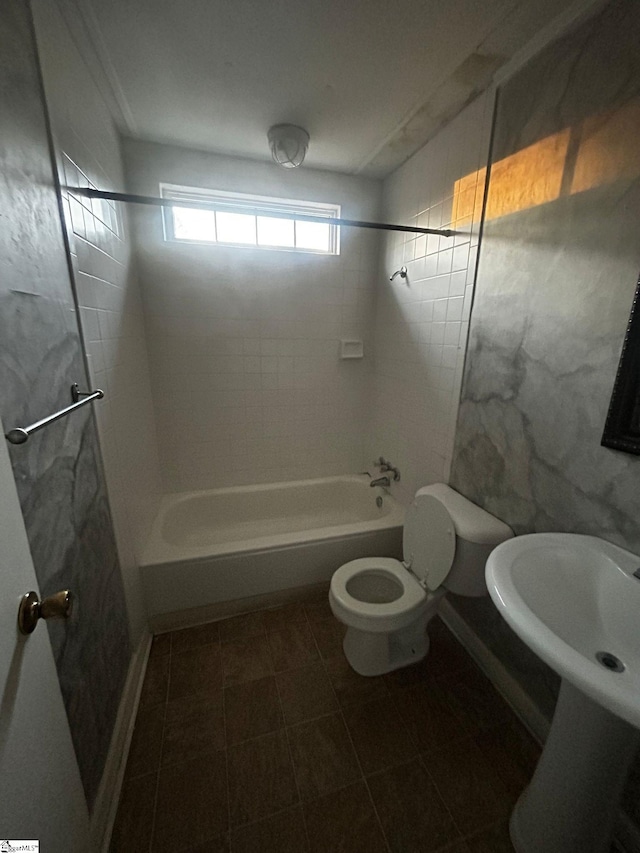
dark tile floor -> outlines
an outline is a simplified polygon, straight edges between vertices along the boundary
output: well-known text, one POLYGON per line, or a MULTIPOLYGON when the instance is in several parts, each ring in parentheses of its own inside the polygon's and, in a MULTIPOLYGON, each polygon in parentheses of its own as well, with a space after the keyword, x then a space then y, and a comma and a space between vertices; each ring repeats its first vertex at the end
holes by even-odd
POLYGON ((378 678, 361 678, 350 669, 342 652, 343 627, 332 617, 325 594, 306 601, 156 637, 145 681, 111 848, 112 852, 261 853, 292 851, 315 853, 506 853, 511 850, 506 821, 537 760, 538 748, 497 693, 439 619, 430 624, 431 649, 425 663, 378 678))

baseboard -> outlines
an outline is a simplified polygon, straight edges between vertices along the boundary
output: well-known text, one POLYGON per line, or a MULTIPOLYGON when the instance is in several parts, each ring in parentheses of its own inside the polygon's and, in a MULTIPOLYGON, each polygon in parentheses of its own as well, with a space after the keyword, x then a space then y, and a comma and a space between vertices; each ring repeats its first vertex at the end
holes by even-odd
POLYGON ((499 660, 487 647, 445 598, 438 611, 443 621, 457 638, 533 736, 540 743, 544 743, 548 734, 550 723, 526 692, 499 660))
MULTIPOLYGON (((445 598, 441 604, 438 612, 443 621, 464 647, 536 740, 542 745, 545 741, 550 727, 550 723, 529 696, 498 659, 445 598)), ((621 853, 640 853, 640 830, 623 811, 619 809, 615 831, 614 844, 621 853)))
POLYGON ((114 823, 136 716, 152 638, 151 634, 144 634, 132 656, 120 703, 100 786, 96 798, 90 820, 91 849, 100 853, 108 853, 114 823))

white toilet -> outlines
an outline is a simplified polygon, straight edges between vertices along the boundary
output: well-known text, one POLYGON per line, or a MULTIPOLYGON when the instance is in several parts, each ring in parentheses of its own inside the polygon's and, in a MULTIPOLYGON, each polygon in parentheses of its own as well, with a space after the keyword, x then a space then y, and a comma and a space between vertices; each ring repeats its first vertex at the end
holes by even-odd
POLYGON ((355 671, 364 676, 380 675, 419 661, 426 656, 429 646, 427 624, 437 611, 440 601, 448 591, 461 595, 476 597, 486 594, 484 571, 489 553, 500 543, 512 537, 514 533, 507 525, 444 484, 436 484, 419 490, 406 513, 403 537, 403 561, 380 557, 356 559, 341 566, 332 577, 329 595, 330 606, 336 618, 348 627, 343 645, 346 657, 355 671))

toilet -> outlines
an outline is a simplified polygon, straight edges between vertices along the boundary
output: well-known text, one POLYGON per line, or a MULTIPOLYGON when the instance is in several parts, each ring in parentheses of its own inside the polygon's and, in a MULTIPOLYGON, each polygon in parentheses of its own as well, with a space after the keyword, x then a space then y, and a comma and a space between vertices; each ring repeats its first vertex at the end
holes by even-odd
POLYGON ((513 532, 507 525, 444 484, 436 484, 419 489, 406 513, 403 536, 403 561, 381 557, 370 557, 353 560, 343 565, 333 574, 329 594, 331 610, 337 619, 348 627, 342 647, 353 670, 364 676, 380 675, 422 660, 430 649, 427 627, 447 592, 465 596, 478 597, 487 593, 484 575, 486 561, 491 551, 500 543, 513 537, 513 532))

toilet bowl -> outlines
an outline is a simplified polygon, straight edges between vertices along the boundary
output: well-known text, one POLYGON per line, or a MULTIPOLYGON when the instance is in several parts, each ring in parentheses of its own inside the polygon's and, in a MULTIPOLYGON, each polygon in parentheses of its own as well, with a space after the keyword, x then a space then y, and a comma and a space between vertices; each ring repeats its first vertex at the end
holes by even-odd
POLYGON ((514 535, 508 526, 446 485, 436 484, 419 490, 406 513, 403 535, 403 561, 381 557, 360 558, 342 565, 332 576, 329 594, 330 606, 336 618, 348 627, 343 646, 348 661, 355 671, 364 676, 379 675, 419 661, 425 657, 429 648, 427 625, 436 613, 441 600, 448 591, 474 597, 486 594, 484 575, 486 559, 493 548, 514 535))

